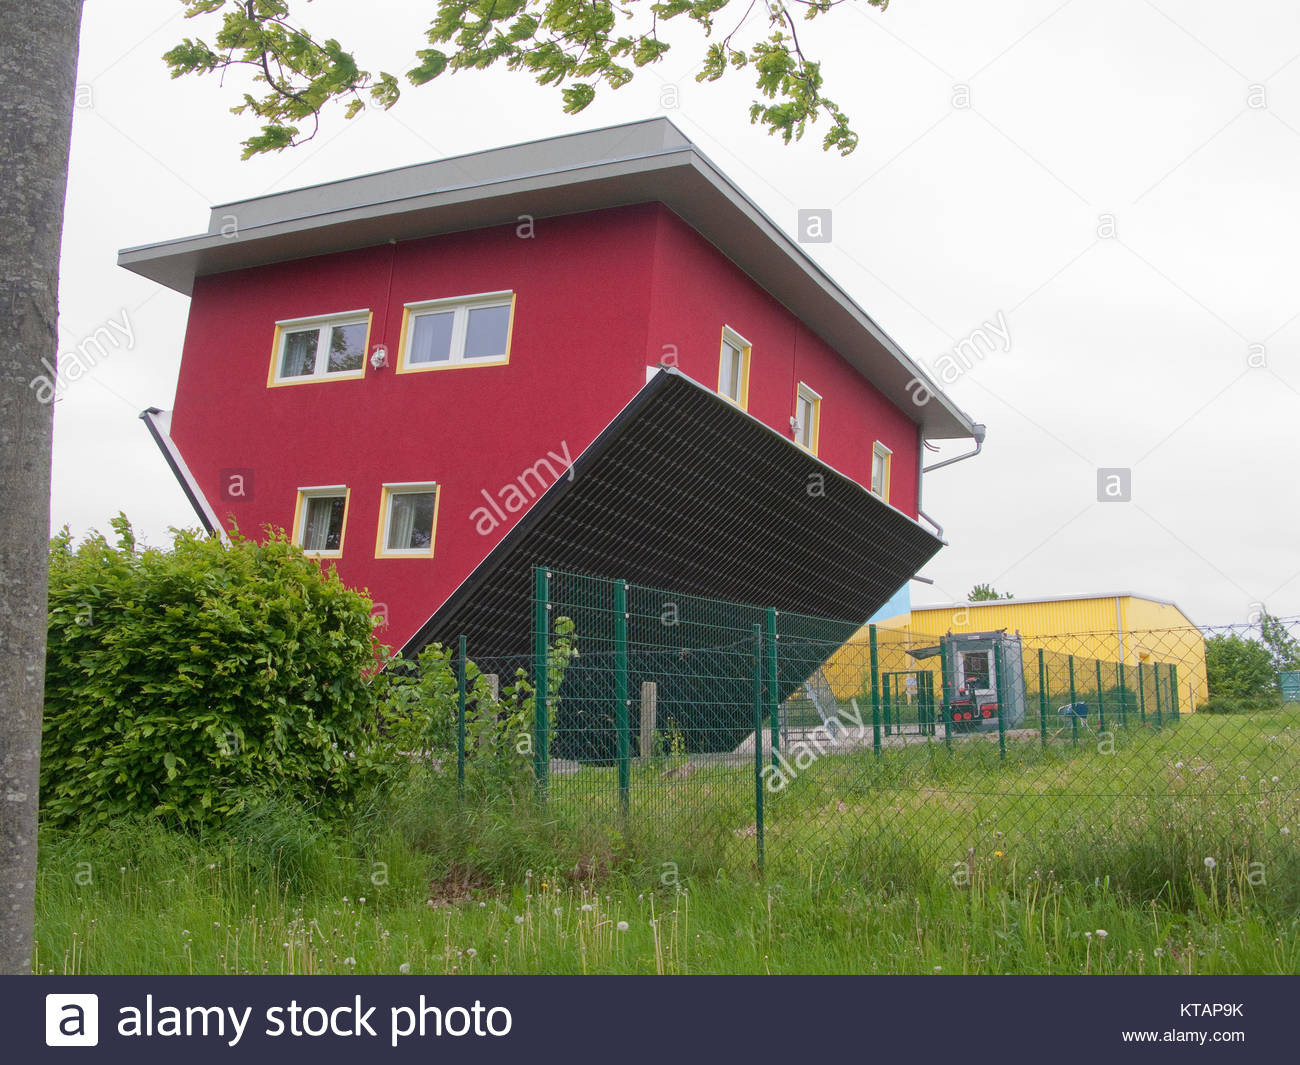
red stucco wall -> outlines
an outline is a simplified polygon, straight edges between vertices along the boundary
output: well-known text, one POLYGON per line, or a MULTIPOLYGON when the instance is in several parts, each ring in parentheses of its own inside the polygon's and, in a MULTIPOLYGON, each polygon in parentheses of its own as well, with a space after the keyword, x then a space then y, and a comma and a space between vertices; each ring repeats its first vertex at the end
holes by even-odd
POLYGON ((351 490, 340 575, 385 605, 388 642, 402 644, 506 533, 507 523, 482 536, 471 514, 549 451, 576 457, 645 382, 645 366, 660 361, 665 344, 676 345, 679 368, 709 386, 715 386, 721 328, 727 322, 754 344, 749 410, 788 436, 797 379, 823 394, 820 457, 865 484, 873 439, 894 449, 891 503, 915 515, 916 426, 678 217, 654 204, 537 221, 531 237, 519 237, 515 224, 199 278, 194 286, 171 434, 218 515, 254 535, 267 525, 290 527, 299 487, 346 483, 351 490), (403 374, 368 368, 363 379, 267 387, 275 321, 369 308, 373 312, 370 345, 385 344, 395 365, 404 303, 499 290, 516 292, 510 364, 403 374), (442 486, 433 559, 375 558, 382 483, 427 480, 442 486), (221 472, 251 470, 249 497, 230 498, 221 472))
POLYGON ((716 388, 722 327, 727 324, 753 345, 748 412, 789 436, 797 385, 801 381, 823 397, 818 455, 824 462, 863 484, 869 484, 873 443, 878 440, 893 451, 890 503, 915 519, 917 512, 917 459, 919 440, 916 422, 891 402, 774 298, 758 287, 729 260, 672 212, 660 209, 649 336, 648 362, 658 361, 666 345, 677 345, 679 368, 700 382, 716 388))

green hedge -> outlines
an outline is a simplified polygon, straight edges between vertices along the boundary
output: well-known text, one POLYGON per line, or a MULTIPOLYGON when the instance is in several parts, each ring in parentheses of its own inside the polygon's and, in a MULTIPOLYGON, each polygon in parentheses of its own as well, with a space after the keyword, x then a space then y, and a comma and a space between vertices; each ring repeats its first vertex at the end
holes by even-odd
POLYGON ((138 549, 126 518, 115 518, 116 546, 96 533, 74 548, 67 530, 52 540, 46 696, 41 781, 42 814, 49 823, 92 825, 143 812, 187 826, 220 824, 253 795, 273 793, 296 799, 326 815, 346 810, 383 767, 378 748, 376 693, 365 683, 378 661, 368 600, 276 533, 262 544, 234 535, 229 545, 194 533, 175 532, 170 549, 138 549))

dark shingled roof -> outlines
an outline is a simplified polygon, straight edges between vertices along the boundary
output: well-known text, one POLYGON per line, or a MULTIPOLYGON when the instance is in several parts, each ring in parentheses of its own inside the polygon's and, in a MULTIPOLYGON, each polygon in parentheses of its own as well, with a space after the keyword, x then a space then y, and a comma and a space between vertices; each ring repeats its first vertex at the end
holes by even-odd
POLYGON ((409 656, 433 641, 450 645, 464 633, 475 657, 526 654, 530 648, 532 569, 535 565, 857 624, 864 622, 943 545, 922 526, 748 414, 675 370, 661 370, 575 461, 572 479, 559 478, 402 649, 409 656))

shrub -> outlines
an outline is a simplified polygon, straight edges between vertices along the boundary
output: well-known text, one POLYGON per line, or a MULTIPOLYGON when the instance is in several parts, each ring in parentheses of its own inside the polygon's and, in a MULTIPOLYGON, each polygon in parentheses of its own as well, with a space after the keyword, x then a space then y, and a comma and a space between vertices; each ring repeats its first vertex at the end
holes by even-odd
POLYGON ((1231 714, 1253 714, 1281 710, 1280 698, 1270 695, 1259 695, 1243 697, 1212 695, 1195 709, 1199 713, 1226 715, 1231 714))
POLYGON ((1274 690, 1276 682, 1274 665, 1268 648, 1261 642, 1234 634, 1218 634, 1205 639, 1208 690, 1214 695, 1237 700, 1247 700, 1265 695, 1274 690))
POLYGON ((377 661, 369 601, 275 532, 260 544, 233 534, 229 545, 194 533, 176 531, 169 550, 137 548, 129 523, 119 514, 116 546, 95 533, 74 549, 66 529, 52 541, 41 797, 44 816, 49 823, 91 826, 125 816, 150 815, 187 826, 220 824, 251 801, 274 794, 300 801, 328 816, 347 808, 378 771, 376 696, 366 682, 377 661))
MULTIPOLYGON (((458 677, 452 651, 436 643, 426 647, 415 662, 394 659, 375 680, 374 692, 380 707, 384 743, 377 755, 389 769, 405 761, 443 776, 455 773, 458 742, 458 677)), ((494 698, 486 678, 472 660, 466 666, 465 753, 469 784, 493 794, 531 788, 535 706, 535 688, 526 672, 519 668, 494 698)), ((554 635, 548 654, 548 691, 559 694, 569 664, 577 649, 572 618, 560 617, 555 620, 554 635)), ((559 699, 557 694, 548 700, 552 731, 559 699)))

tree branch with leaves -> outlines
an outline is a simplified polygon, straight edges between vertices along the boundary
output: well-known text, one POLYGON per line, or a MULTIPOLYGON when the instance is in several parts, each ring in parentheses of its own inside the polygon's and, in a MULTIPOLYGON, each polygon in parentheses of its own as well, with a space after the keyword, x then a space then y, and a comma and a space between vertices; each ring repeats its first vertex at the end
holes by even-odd
MULTIPOLYGON (((540 84, 559 88, 564 112, 574 114, 588 107, 602 89, 615 90, 633 81, 638 71, 661 62, 673 47, 660 33, 671 23, 691 22, 708 40, 694 80, 714 83, 733 71, 750 70, 757 96, 749 108, 750 120, 787 142, 802 138, 809 126, 826 120, 823 148, 849 154, 859 141, 846 112, 826 94, 821 62, 809 57, 799 39, 797 22, 814 20, 846 2, 886 9, 888 0, 534 0, 437 0, 436 14, 425 34, 428 46, 417 48, 406 78, 413 86, 425 85, 447 73, 496 67, 529 74, 540 84), (728 33, 714 40, 718 23, 729 12, 728 33)), ((340 101, 350 119, 371 103, 387 110, 399 100, 401 89, 395 74, 362 70, 353 53, 332 37, 319 42, 305 26, 291 19, 291 0, 184 0, 187 18, 220 17, 213 43, 188 37, 163 55, 174 77, 247 68, 257 89, 231 110, 261 119, 261 131, 244 141, 244 157, 298 145, 317 134, 325 107, 340 101)))

